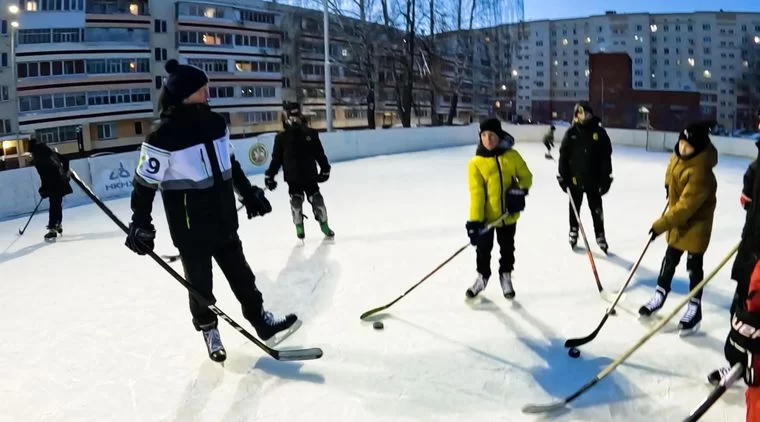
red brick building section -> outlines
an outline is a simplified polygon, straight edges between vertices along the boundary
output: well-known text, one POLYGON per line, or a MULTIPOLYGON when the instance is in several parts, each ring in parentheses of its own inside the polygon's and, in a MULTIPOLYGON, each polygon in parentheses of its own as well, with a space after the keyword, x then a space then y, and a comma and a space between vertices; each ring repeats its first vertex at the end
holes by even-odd
POLYGON ((674 131, 681 130, 687 123, 701 118, 700 101, 700 94, 696 92, 642 90, 633 89, 631 58, 627 53, 595 53, 589 55, 589 101, 596 115, 601 118, 605 127, 634 128, 643 123, 638 110, 643 106, 649 110, 649 125, 657 130, 674 131))

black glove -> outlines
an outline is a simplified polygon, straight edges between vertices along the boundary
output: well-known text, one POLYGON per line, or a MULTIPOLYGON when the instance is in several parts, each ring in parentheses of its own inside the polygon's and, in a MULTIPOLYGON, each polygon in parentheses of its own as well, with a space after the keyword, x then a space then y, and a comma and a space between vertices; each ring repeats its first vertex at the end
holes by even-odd
POLYGON ((262 216, 272 211, 271 205, 266 198, 263 190, 256 186, 251 186, 251 189, 246 192, 241 199, 241 201, 246 208, 248 219, 258 216, 262 216))
POLYGON ((568 186, 567 182, 564 179, 561 175, 557 175, 556 177, 559 185, 563 192, 567 192, 568 186))
POLYGON ((267 189, 271 191, 275 190, 277 186, 277 182, 274 180, 274 176, 266 175, 265 176, 265 185, 267 189))
POLYGON ((476 246, 480 235, 482 231, 485 227, 484 223, 477 221, 469 221, 466 223, 466 227, 468 235, 469 236, 471 245, 476 246))
POLYGON ((668 185, 663 186, 665 187, 666 199, 666 200, 669 199, 669 189, 668 185))
POLYGON ((613 177, 611 176, 607 176, 600 184, 599 191, 601 195, 605 195, 609 190, 613 181, 613 177))
POLYGON ((154 250, 154 242, 156 231, 152 224, 148 226, 144 227, 137 226, 133 221, 129 227, 129 232, 125 244, 128 248, 139 255, 144 255, 154 250))
POLYGON ((760 326, 760 319, 757 314, 748 312, 743 307, 742 303, 736 310, 734 314, 731 318, 731 329, 727 337, 724 347, 724 354, 731 366, 737 363, 741 363, 744 368, 744 380, 747 386, 756 386, 760 385, 760 375, 755 377, 756 371, 760 371, 760 354, 756 355, 760 341, 755 336, 760 326))
POLYGON ((317 174, 316 180, 318 183, 322 183, 328 180, 330 175, 330 170, 328 169, 322 169, 318 175, 317 174))
POLYGON ((650 238, 652 241, 656 239, 661 233, 656 232, 654 229, 655 228, 650 228, 649 232, 650 236, 650 238))
POLYGON ((525 207, 525 197, 528 193, 527 189, 517 188, 510 188, 507 192, 506 198, 507 202, 507 210, 509 214, 517 213, 523 211, 525 207))
POLYGON ((38 190, 38 192, 41 198, 47 198, 49 195, 46 189, 42 187, 41 186, 38 190))

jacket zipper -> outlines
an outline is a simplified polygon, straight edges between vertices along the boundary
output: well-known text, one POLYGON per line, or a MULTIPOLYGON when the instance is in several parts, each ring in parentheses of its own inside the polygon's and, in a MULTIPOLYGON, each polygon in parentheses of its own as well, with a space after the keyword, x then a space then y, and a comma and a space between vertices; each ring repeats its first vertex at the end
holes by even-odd
POLYGON ((502 215, 506 212, 505 195, 504 185, 503 181, 503 177, 501 167, 497 156, 496 155, 495 159, 499 175, 499 179, 501 191, 500 200, 501 209, 501 213, 502 215))
POLYGON ((187 229, 190 229, 190 220, 187 205, 187 193, 185 193, 184 196, 184 205, 186 220, 187 229))
POLYGON ((206 173, 207 177, 210 176, 208 172, 207 166, 204 155, 203 156, 203 152, 202 148, 199 152, 204 169, 205 173, 206 173))

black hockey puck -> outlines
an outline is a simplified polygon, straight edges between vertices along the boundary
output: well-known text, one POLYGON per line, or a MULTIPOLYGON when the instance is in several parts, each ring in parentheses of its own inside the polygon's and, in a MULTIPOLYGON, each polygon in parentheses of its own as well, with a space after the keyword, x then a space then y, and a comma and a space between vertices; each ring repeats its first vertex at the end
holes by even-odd
POLYGON ((576 358, 580 357, 581 353, 580 352, 577 348, 573 347, 568 350, 568 355, 572 358, 576 359, 576 358))
POLYGON ((616 315, 617 313, 615 309, 613 309, 615 308, 611 309, 610 314, 611 315, 616 315))
POLYGON ((380 321, 375 321, 373 324, 373 328, 376 329, 382 329, 384 328, 384 324, 380 321))

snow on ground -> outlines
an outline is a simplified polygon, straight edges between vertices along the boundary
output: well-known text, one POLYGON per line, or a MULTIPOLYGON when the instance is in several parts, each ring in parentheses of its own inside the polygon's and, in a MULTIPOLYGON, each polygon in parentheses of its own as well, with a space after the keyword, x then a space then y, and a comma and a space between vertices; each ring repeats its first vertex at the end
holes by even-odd
MULTIPOLYGON (((729 279, 731 261, 705 289, 702 334, 686 339, 664 329, 607 378, 571 405, 571 411, 542 416, 521 414, 520 408, 527 403, 544 403, 570 394, 630 347, 649 329, 634 314, 651 294, 665 248, 664 236, 650 248, 619 310, 593 342, 583 347, 581 359, 569 359, 562 343, 569 337, 582 337, 593 330, 606 309, 595 287, 586 253, 571 251, 567 244, 567 200, 556 184, 556 162, 544 159, 541 144, 517 144, 534 174, 534 184, 517 230, 516 301, 507 303, 494 279, 479 301, 467 305, 464 292, 474 279, 475 253, 471 247, 385 313, 382 332, 359 320, 360 313, 394 299, 468 241, 464 226, 468 212, 466 166, 475 146, 338 162, 323 190, 336 239, 335 244, 322 244, 316 221, 307 219, 307 245, 297 248, 285 183, 269 195, 275 211, 267 217, 241 221, 240 235, 267 307, 278 315, 295 310, 305 325, 281 346, 323 347, 324 357, 314 361, 282 363, 268 357, 224 322, 219 323, 229 358, 224 368, 209 361, 201 335, 192 328, 185 289, 148 258, 135 255, 123 246, 125 235, 94 205, 65 209, 64 237, 54 245, 42 242, 46 215, 36 215, 24 237, 16 235, 25 218, 0 223, 0 380, 0 421, 462 421, 598 421, 681 420, 710 391, 705 381, 708 371, 725 364, 722 355, 734 282, 729 279)), ((616 291, 646 242, 648 229, 664 205, 663 177, 669 155, 616 146, 613 159, 615 181, 604 202, 607 234, 613 255, 605 257, 590 239, 604 289, 616 291)), ((706 274, 739 239, 744 214, 737 202, 747 159, 722 157, 718 166, 719 192, 713 239, 705 259, 706 274)), ((736 387, 727 392, 702 421, 735 421, 743 419, 743 389, 736 387)), ((249 327, 220 272, 215 268, 217 305, 245 327, 249 327)), ((174 254, 159 198, 154 206, 158 254, 174 254)), ((663 314, 672 309, 689 287, 683 259, 663 314)), ((130 217, 128 198, 106 203, 125 221, 130 217)), ((587 232, 593 232, 586 204, 581 211, 587 232)), ((251 179, 262 187, 262 175, 251 179)))

